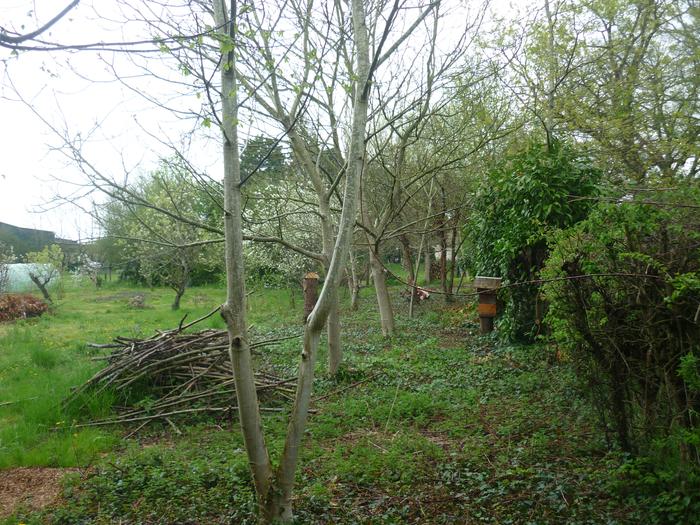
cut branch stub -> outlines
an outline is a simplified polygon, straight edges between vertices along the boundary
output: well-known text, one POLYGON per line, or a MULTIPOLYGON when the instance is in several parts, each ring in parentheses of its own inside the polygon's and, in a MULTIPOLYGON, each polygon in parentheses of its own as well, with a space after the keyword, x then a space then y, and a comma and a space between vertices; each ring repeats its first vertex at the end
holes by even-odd
POLYGON ((314 272, 307 272, 302 281, 302 285, 304 297, 304 323, 308 318, 308 317, 315 307, 318 297, 318 287, 319 275, 314 272))
POLYGON ((481 334, 486 334, 493 331, 494 323, 494 319, 497 314, 497 290, 500 289, 502 278, 492 277, 477 276, 474 281, 474 286, 478 294, 479 299, 478 310, 480 321, 480 330, 481 334))

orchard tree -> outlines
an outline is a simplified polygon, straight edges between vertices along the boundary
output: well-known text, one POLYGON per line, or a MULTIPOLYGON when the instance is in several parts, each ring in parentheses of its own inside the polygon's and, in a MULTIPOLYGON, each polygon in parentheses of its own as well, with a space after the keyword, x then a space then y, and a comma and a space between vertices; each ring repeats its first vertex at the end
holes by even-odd
POLYGON ((697 176, 699 151, 697 114, 698 110, 697 54, 700 17, 692 1, 656 0, 608 2, 604 1, 542 0, 540 7, 502 32, 494 45, 504 58, 503 65, 509 73, 502 76, 504 89, 511 94, 522 111, 523 120, 530 130, 543 129, 548 143, 557 138, 581 142, 590 150, 613 183, 631 185, 660 180, 667 184, 679 179, 697 176))
POLYGON ((37 252, 30 252, 26 254, 26 260, 29 265, 28 275, 32 281, 37 287, 47 302, 53 302, 52 298, 48 289, 51 284, 55 284, 60 278, 63 270, 65 257, 63 251, 60 246, 56 244, 52 244, 37 252))
POLYGON ((219 212, 213 201, 221 189, 211 185, 206 191, 192 179, 188 171, 176 162, 162 160, 160 169, 144 176, 127 189, 131 194, 155 207, 132 204, 132 200, 117 196, 104 206, 100 218, 107 236, 113 239, 122 249, 124 263, 136 263, 140 277, 150 284, 165 284, 175 291, 172 309, 177 310, 195 270, 214 273, 221 267, 219 262, 221 253, 216 247, 218 236, 203 229, 201 225, 209 225, 211 230, 219 229, 219 212), (182 221, 183 216, 197 222, 193 224, 182 221))
MULTIPOLYGON (((237 19, 235 7, 228 8, 223 2, 215 2, 216 25, 220 28, 222 60, 222 129, 224 140, 225 175, 224 180, 227 277, 227 301, 221 309, 227 323, 241 423, 263 522, 292 521, 292 494, 297 461, 307 419, 320 336, 333 305, 337 303, 337 286, 350 248, 355 224, 360 180, 365 166, 366 125, 373 77, 378 66, 397 49, 419 23, 435 6, 429 4, 405 32, 394 33, 393 23, 400 12, 398 4, 374 11, 368 21, 364 1, 352 0, 350 14, 344 12, 340 3, 334 4, 332 14, 319 20, 319 26, 328 25, 327 33, 353 42, 353 48, 346 58, 353 58, 349 88, 352 98, 352 109, 349 121, 348 149, 344 169, 337 174, 331 187, 333 196, 342 175, 344 187, 341 199, 342 207, 325 280, 316 305, 306 320, 296 394, 279 467, 273 469, 262 431, 246 322, 240 163, 238 152, 238 81, 242 78, 239 73, 237 19), (380 36, 376 47, 370 52, 369 33, 380 36), (392 35, 395 40, 393 44, 385 43, 392 35), (382 19, 387 21, 382 28, 382 19)), ((269 65, 270 83, 274 84, 277 80, 273 60, 269 65)), ((310 22, 311 6, 310 2, 299 15, 310 22)), ((292 122, 287 122, 287 132, 294 143, 292 122)), ((305 56, 315 55, 309 47, 303 47, 305 56)), ((275 114, 279 107, 268 106, 275 114)), ((302 93, 306 77, 302 77, 302 93)), ((306 34, 302 43, 307 46, 306 34)))

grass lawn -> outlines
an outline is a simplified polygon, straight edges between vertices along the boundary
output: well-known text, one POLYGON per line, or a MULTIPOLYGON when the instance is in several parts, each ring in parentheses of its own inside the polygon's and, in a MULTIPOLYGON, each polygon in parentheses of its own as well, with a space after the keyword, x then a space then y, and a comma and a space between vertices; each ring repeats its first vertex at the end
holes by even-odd
MULTIPOLYGON (((394 288, 398 335, 382 339, 371 290, 364 289, 359 312, 343 308, 345 366, 337 379, 325 375, 325 354, 320 355, 314 395, 324 398, 314 403, 298 475, 295 505, 299 523, 553 523, 641 523, 644 518, 618 496, 620 455, 609 450, 566 362, 558 362, 552 349, 542 346, 517 347, 500 345, 494 338, 474 336, 478 328, 472 305, 442 305, 438 298, 418 306, 415 319, 407 319, 407 305, 394 288)), ((100 366, 85 342, 106 342, 116 335, 141 336, 176 326, 186 312, 192 320, 223 301, 223 288, 189 289, 180 312, 170 311, 171 291, 136 289, 108 285, 101 289, 68 288, 52 313, 40 319, 0 326, 0 402, 13 402, 0 407, 0 468, 35 466, 88 467, 68 474, 57 502, 41 512, 19 509, 5 523, 254 523, 254 503, 244 446, 236 422, 202 418, 178 423, 179 435, 172 427, 154 425, 126 440, 127 428, 100 430, 71 428, 74 422, 109 413, 112 401, 108 395, 96 399, 85 413, 65 413, 59 401, 100 366), (145 293, 147 308, 140 310, 127 306, 134 293, 145 293)), ((250 297, 250 321, 258 335, 272 335, 301 329, 302 298, 285 290, 260 289, 250 297)), ((291 340, 265 350, 260 360, 284 377, 295 373, 300 342, 291 340)), ((286 423, 285 413, 264 416, 264 425, 273 458, 281 451, 286 423)), ((224 327, 217 315, 199 327, 224 327)))

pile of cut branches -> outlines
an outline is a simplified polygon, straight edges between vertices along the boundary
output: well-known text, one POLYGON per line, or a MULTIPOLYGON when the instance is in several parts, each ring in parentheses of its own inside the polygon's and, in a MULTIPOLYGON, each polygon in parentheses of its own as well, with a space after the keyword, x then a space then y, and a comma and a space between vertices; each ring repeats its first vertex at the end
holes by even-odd
MULTIPOLYGON (((194 415, 198 413, 215 413, 226 414, 237 409, 232 369, 228 352, 228 333, 223 330, 209 329, 187 334, 179 328, 163 332, 146 339, 117 337, 109 344, 90 344, 92 348, 111 349, 110 355, 94 358, 107 361, 107 365, 85 383, 74 390, 64 404, 80 408, 86 404, 90 398, 108 390, 115 392, 119 400, 127 406, 118 407, 116 416, 87 422, 76 426, 93 426, 138 423, 137 431, 153 420, 165 421, 178 431, 171 419, 176 416, 194 415)), ((255 376, 258 393, 262 401, 293 399, 295 378, 285 379, 260 371, 255 376)), ((298 336, 290 336, 251 343, 252 351, 298 336)), ((262 411, 282 411, 280 407, 262 407, 262 411)))

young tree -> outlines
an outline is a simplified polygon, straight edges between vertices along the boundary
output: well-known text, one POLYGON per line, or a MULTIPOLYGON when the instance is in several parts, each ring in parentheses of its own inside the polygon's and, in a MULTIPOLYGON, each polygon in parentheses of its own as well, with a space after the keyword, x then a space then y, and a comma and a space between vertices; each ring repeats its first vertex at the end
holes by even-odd
POLYGON ((26 256, 26 261, 31 265, 29 269, 29 276, 32 281, 37 287, 47 302, 53 302, 52 298, 48 289, 49 285, 56 282, 60 278, 64 265, 64 255, 60 245, 55 244, 48 246, 38 252, 29 252, 26 256))
MULTIPOLYGON (((364 2, 352 0, 350 17, 354 46, 354 63, 351 90, 353 97, 347 165, 343 172, 345 181, 339 224, 324 284, 315 307, 306 320, 296 394, 279 467, 273 469, 262 431, 246 324, 240 167, 238 152, 238 36, 235 4, 229 7, 221 0, 214 0, 216 23, 220 30, 222 60, 222 130, 224 138, 225 175, 224 180, 227 277, 227 301, 221 309, 230 335, 230 352, 233 365, 241 424, 255 484, 262 520, 266 523, 277 520, 287 522, 292 520, 292 495, 295 472, 309 408, 316 360, 321 332, 336 301, 337 287, 351 245, 355 222, 360 179, 365 166, 365 148, 368 105, 374 71, 381 62, 384 53, 391 53, 406 37, 406 33, 399 35, 397 42, 384 51, 381 44, 370 56, 369 35, 364 2)), ((380 32, 381 11, 376 11, 372 20, 372 33, 380 32)), ((338 20, 344 21, 346 16, 339 3, 334 6, 338 20)), ((382 45, 390 33, 392 28, 390 22, 383 29, 382 45)), ((397 5, 390 10, 389 22, 394 18, 397 5)), ((432 6, 427 6, 423 13, 431 11, 432 6)))

